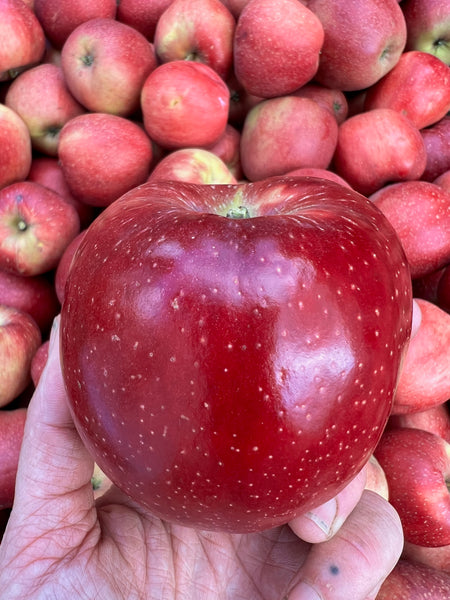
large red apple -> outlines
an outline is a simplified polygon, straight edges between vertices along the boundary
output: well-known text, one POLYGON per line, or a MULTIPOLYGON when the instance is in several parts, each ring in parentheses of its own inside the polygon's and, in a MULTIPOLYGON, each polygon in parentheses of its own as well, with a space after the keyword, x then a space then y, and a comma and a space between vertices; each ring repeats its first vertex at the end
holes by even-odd
POLYGON ((16 181, 22 180, 26 178, 29 171, 32 159, 32 149, 30 133, 26 125, 16 112, 3 104, 0 104, 0 146, 2 152, 0 162, 0 189, 16 181))
POLYGON ((19 408, 11 410, 0 409, 0 510, 6 508, 12 507, 15 493, 15 482, 26 417, 27 412, 25 408, 19 408))
POLYGON ((248 93, 266 98, 287 95, 308 82, 313 78, 318 69, 320 53, 324 39, 324 30, 319 18, 310 10, 297 0, 251 0, 242 11, 238 20, 234 37, 234 73, 248 93))
POLYGON ((375 451, 375 455, 386 475, 389 488, 389 500, 399 514, 404 532, 405 540, 421 546, 436 547, 450 545, 450 492, 449 488, 450 478, 450 444, 438 436, 430 432, 415 428, 393 428, 385 431, 375 451))
POLYGON ((61 320, 62 366, 74 422, 98 465, 116 485, 159 517, 196 527, 232 531, 248 531, 273 527, 335 496, 367 462, 386 424, 411 322, 411 283, 403 251, 388 221, 366 198, 336 183, 310 178, 275 178, 250 184, 208 186, 176 182, 149 183, 136 188, 105 209, 90 226, 74 258, 67 282, 61 320))

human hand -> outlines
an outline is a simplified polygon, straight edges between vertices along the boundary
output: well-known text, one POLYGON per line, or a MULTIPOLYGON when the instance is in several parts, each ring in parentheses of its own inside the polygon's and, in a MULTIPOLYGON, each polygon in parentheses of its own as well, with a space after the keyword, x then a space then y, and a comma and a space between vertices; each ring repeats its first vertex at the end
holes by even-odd
POLYGON ((195 530, 161 521, 137 505, 114 486, 95 501, 91 483, 94 462, 77 434, 67 405, 59 360, 59 322, 58 318, 52 331, 48 362, 29 406, 17 477, 15 501, 0 549, 0 599, 42 600, 69 598, 80 600, 282 600, 373 600, 382 582, 399 558, 403 543, 400 521, 394 509, 378 494, 364 490, 365 472, 361 473, 337 496, 310 514, 301 516, 282 527, 254 534, 233 535, 195 530))

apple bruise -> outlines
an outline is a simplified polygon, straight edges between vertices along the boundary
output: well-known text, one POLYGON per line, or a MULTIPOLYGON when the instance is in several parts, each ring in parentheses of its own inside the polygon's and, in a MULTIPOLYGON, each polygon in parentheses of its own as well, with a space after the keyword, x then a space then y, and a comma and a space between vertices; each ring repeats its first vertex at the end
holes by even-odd
POLYGON ((390 411, 398 369, 409 334, 411 311, 410 281, 403 253, 391 230, 372 205, 358 213, 359 198, 339 187, 337 204, 330 203, 323 190, 317 199, 313 187, 273 187, 265 193, 256 183, 253 203, 241 186, 213 186, 216 210, 230 203, 248 207, 255 218, 230 219, 213 213, 201 198, 200 187, 165 184, 147 186, 106 210, 83 240, 71 271, 62 320, 63 370, 76 425, 103 471, 124 491, 155 514, 169 520, 208 529, 247 531, 274 527, 332 497, 361 469, 378 441, 390 411), (145 190, 154 193, 149 201, 144 200, 145 190), (272 217, 256 218, 272 211, 272 217), (147 211, 142 219, 142 201, 147 211))

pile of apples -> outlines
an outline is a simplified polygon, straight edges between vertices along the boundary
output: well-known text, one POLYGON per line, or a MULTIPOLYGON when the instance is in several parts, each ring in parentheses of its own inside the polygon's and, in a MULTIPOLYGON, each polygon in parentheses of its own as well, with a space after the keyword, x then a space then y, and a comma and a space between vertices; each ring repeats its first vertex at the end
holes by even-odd
POLYGON ((303 175, 329 179, 367 196, 384 213, 399 237, 409 263, 415 299, 413 329, 388 425, 369 465, 370 485, 389 499, 401 515, 405 536, 404 555, 380 591, 379 598, 420 598, 433 591, 433 598, 447 598, 450 587, 450 112, 450 8, 448 0, 330 0, 111 0, 71 2, 67 0, 0 0, 0 506, 5 523, 14 498, 14 481, 28 402, 45 364, 50 326, 61 307, 70 263, 88 227, 104 209, 133 188, 148 181, 170 180, 208 184, 253 182, 279 175, 303 175))

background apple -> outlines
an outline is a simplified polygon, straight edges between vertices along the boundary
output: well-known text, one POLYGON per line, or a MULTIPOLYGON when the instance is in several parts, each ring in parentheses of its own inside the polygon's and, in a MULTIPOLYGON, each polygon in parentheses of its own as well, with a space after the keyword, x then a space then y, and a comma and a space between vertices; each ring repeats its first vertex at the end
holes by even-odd
POLYGON ((450 65, 450 8, 447 0, 403 0, 401 5, 407 27, 407 39, 406 50, 420 50, 434 55, 448 65, 450 65))
POLYGON ((117 9, 116 16, 117 20, 126 24, 132 27, 144 35, 149 41, 153 41, 157 22, 164 11, 174 0, 153 0, 150 2, 147 0, 120 0, 117 4, 117 9))
POLYGON ((331 89, 316 83, 311 82, 302 86, 297 90, 293 92, 293 95, 300 97, 305 97, 314 100, 326 108, 330 110, 337 120, 338 124, 342 123, 348 116, 348 102, 344 92, 338 89, 331 89))
POLYGON ((392 414, 389 419, 388 423, 388 427, 409 427, 421 429, 435 434, 441 437, 450 443, 450 404, 444 403, 421 411, 401 414, 392 414))
POLYGON ((11 508, 13 503, 15 490, 15 482, 21 445, 22 444, 23 434, 26 416, 26 409, 22 408, 10 410, 4 409, 0 410, 0 509, 11 508))
POLYGON ((4 105, 0 103, 0 145, 2 149, 2 157, 0 163, 0 189, 14 182, 25 179, 29 171, 32 158, 31 138, 28 129, 26 125, 16 112, 4 105))
POLYGON ((172 152, 162 158, 149 175, 148 180, 153 182, 164 180, 182 181, 194 183, 209 184, 227 184, 236 183, 236 179, 227 166, 217 155, 205 149, 197 148, 183 148, 172 152))
POLYGON ((48 358, 49 346, 49 341, 48 339, 42 343, 36 351, 32 359, 30 367, 30 373, 33 384, 36 388, 48 358))
POLYGON ((405 542, 403 553, 402 557, 417 564, 417 562, 430 567, 448 573, 450 576, 450 545, 438 547, 426 547, 413 544, 409 542, 405 542))
POLYGON ((446 600, 450 586, 450 575, 441 570, 426 566, 419 563, 408 560, 402 559, 396 565, 382 585, 378 594, 375 600, 423 600, 427 598, 435 600, 446 600))
POLYGON ((442 119, 432 126, 421 130, 421 134, 424 140, 427 154, 427 161, 425 170, 421 177, 422 180, 430 181, 434 182, 439 176, 450 170, 450 115, 446 115, 442 119))

